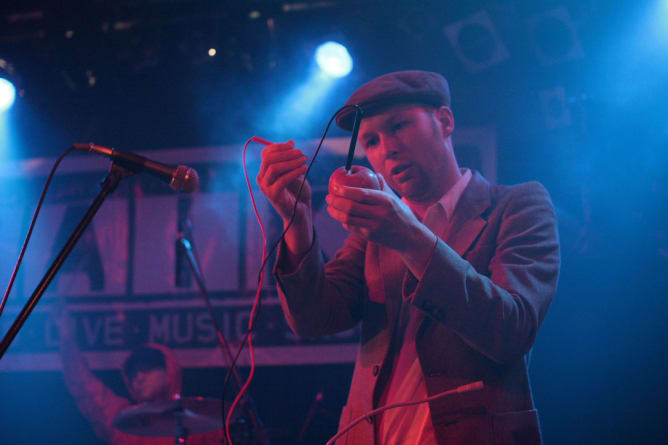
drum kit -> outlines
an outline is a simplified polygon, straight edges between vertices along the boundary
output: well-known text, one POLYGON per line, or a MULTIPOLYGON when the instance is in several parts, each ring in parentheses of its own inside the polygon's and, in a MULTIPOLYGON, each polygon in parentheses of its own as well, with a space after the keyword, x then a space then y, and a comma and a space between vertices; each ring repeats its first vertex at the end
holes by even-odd
MULTIPOLYGON (((132 406, 118 414, 113 421, 113 426, 117 429, 128 434, 145 437, 173 437, 176 444, 184 444, 189 435, 209 432, 223 429, 222 411, 223 405, 220 399, 197 397, 177 398, 171 400, 148 402, 132 406)), ((235 444, 252 444, 251 428, 246 426, 245 420, 239 416, 234 416, 232 420, 233 424, 232 432, 235 444)), ((229 407, 225 404, 226 414, 229 407)))

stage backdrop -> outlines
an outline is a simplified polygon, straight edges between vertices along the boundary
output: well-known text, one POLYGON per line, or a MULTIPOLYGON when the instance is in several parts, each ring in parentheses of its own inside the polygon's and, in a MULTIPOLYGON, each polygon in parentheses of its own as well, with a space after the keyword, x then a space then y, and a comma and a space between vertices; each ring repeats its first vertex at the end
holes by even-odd
MULTIPOLYGON (((150 341, 174 348, 182 363, 189 367, 225 366, 210 316, 182 255, 178 254, 176 242, 179 231, 189 226, 218 323, 235 350, 245 333, 261 264, 262 239, 243 174, 240 145, 209 148, 187 148, 139 153, 161 162, 195 167, 200 177, 200 190, 190 195, 174 193, 167 185, 145 174, 125 179, 102 207, 0 363, 0 370, 59 370, 59 335, 63 309, 72 315, 77 341, 93 369, 116 369, 131 348, 150 341)), ((111 162, 93 154, 76 153, 65 159, 52 183, 8 304, 0 320, 0 332, 4 334, 94 198, 111 162)), ((283 318, 271 274, 272 260, 266 268, 262 306, 255 330, 256 357, 258 365, 285 365, 341 363, 355 360, 357 333, 355 329, 325 338, 311 339, 299 338, 292 334, 283 318)), ((38 159, 4 164, 0 169, 0 218, 0 282, 4 291, 29 225, 40 192, 54 159, 38 159)), ((327 213, 324 201, 330 173, 345 162, 349 138, 328 138, 310 174, 316 225, 326 258, 331 258, 347 234, 327 213)), ((480 170, 491 182, 496 179, 496 135, 492 128, 459 129, 454 146, 462 165, 480 170)), ((281 223, 255 185, 262 147, 252 143, 247 153, 248 170, 260 213, 268 233, 270 248, 280 235, 281 223)), ((311 156, 318 141, 297 142, 311 156)), ((240 365, 248 365, 248 354, 241 354, 240 365)), ((359 148, 356 163, 366 164, 359 148)))

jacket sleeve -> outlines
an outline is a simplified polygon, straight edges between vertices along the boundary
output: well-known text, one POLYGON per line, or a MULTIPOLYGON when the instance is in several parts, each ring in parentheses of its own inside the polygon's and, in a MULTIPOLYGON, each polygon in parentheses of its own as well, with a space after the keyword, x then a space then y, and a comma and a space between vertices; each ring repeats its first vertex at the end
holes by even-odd
MULTIPOLYGON (((539 183, 529 183, 513 188, 499 206, 501 217, 493 255, 485 273, 480 273, 442 240, 438 241, 433 255, 422 278, 412 285, 404 286, 404 297, 434 318, 454 331, 473 348, 494 361, 502 363, 514 360, 529 352, 555 292, 560 262, 558 237, 555 213, 547 192, 539 183)), ((407 279, 417 281, 412 275, 407 279)))
POLYGON ((280 245, 274 272, 277 282, 280 301, 289 326, 298 336, 319 336, 328 335, 354 327, 361 318, 361 308, 366 289, 364 277, 364 269, 366 241, 357 235, 351 234, 332 260, 325 265, 316 234, 313 245, 294 271, 284 270, 285 261, 283 256, 284 246, 280 245))
POLYGON ((61 338, 61 355, 63 375, 66 386, 84 417, 91 423, 95 433, 101 440, 110 442, 117 431, 113 429, 112 423, 116 414, 126 407, 130 405, 129 400, 117 395, 92 374, 85 358, 69 334, 64 334, 61 338))

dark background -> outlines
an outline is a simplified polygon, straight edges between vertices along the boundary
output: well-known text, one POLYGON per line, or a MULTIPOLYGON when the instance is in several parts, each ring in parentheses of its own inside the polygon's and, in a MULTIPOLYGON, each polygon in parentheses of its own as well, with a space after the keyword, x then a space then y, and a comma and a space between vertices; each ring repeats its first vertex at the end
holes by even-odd
MULTIPOLYGON (((21 92, 0 137, 0 161, 56 156, 74 141, 91 141, 128 150, 239 144, 255 133, 272 140, 319 137, 329 117, 361 82, 388 71, 417 68, 442 72, 450 82, 458 127, 493 126, 497 129, 498 181, 505 184, 539 179, 551 192, 560 221, 563 268, 558 292, 536 342, 531 361, 531 377, 546 444, 613 443, 664 443, 666 400, 666 309, 668 258, 667 198, 668 118, 668 1, 549 0, 530 2, 517 0, 427 1, 273 1, 98 0, 53 2, 25 0, 0 4, 0 57, 11 64, 8 70, 21 92), (354 70, 308 110, 285 114, 285 98, 307 80, 312 64, 312 54, 317 44, 333 38, 348 46, 355 63, 354 70), (484 10, 496 32, 477 26, 462 27, 454 46, 443 29, 484 10), (508 57, 492 64, 501 44, 508 57), (471 72, 459 54, 479 68, 471 72), (215 58, 206 54, 210 47, 218 49, 215 58)), ((352 366, 260 368, 251 389, 264 422, 277 432, 277 443, 294 443, 316 393, 324 396, 311 427, 308 443, 322 443, 335 432, 338 414, 345 398, 352 366)), ((0 442, 5 443, 96 443, 91 429, 79 414, 58 373, 11 373, 0 374, 0 442)), ((184 395, 218 395, 222 386, 220 369, 186 370, 184 395)), ((120 393, 124 392, 118 372, 104 372, 99 375, 120 393)))

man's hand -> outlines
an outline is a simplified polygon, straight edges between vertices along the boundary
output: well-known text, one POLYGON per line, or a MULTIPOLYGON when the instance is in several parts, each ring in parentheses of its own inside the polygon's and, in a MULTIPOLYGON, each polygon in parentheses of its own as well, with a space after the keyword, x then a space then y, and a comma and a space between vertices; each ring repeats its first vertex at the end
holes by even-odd
POLYGON ((329 213, 333 218, 342 223, 344 228, 349 231, 358 234, 369 241, 400 251, 407 250, 410 235, 422 224, 408 207, 408 206, 395 196, 387 185, 382 175, 378 175, 382 190, 375 190, 344 186, 340 186, 333 190, 333 194, 329 194, 326 199, 329 213))
MULTIPOLYGON (((288 142, 268 145, 262 152, 262 161, 259 173, 257 177, 257 182, 262 192, 267 198, 283 220, 285 227, 291 219, 295 204, 297 193, 307 171, 306 158, 300 150, 295 148, 293 140, 288 142)), ((306 180, 300 196, 293 225, 286 235, 285 240, 290 254, 293 260, 298 260, 310 248, 312 241, 311 188, 306 180)))
MULTIPOLYGON (((259 173, 256 179, 262 192, 269 200, 284 221, 289 221, 293 211, 297 192, 307 169, 306 158, 300 150, 295 148, 293 140, 288 142, 269 145, 262 152, 262 161, 259 173)), ((302 192, 298 211, 310 210, 311 190, 307 181, 302 192)))
POLYGON ((326 200, 329 214, 343 225, 346 230, 358 234, 369 241, 398 251, 406 264, 416 276, 420 276, 433 250, 436 239, 434 234, 422 224, 406 204, 396 197, 387 185, 382 175, 378 175, 382 190, 374 190, 343 186, 336 187, 332 194, 327 195, 326 200))

